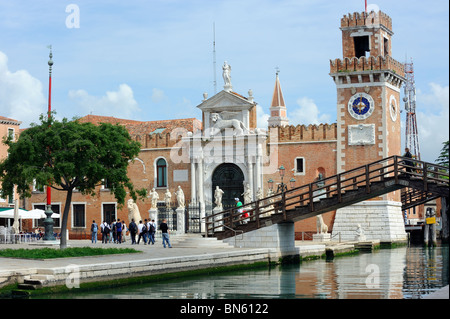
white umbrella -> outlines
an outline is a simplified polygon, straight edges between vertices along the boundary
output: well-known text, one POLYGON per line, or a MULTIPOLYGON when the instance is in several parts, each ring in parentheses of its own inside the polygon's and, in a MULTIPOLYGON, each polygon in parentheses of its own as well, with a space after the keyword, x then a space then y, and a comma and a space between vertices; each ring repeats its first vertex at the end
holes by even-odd
POLYGON ((12 227, 14 231, 15 234, 18 234, 20 230, 19 217, 19 212, 18 201, 16 198, 13 211, 14 213, 14 222, 12 227))
MULTIPOLYGON (((39 219, 46 218, 46 216, 44 210, 38 209, 34 209, 29 211, 22 209, 18 209, 18 214, 20 219, 39 219)), ((0 211, 0 218, 14 218, 14 210, 12 207, 11 209, 0 211)), ((60 214, 53 213, 51 217, 54 218, 59 218, 60 214)))

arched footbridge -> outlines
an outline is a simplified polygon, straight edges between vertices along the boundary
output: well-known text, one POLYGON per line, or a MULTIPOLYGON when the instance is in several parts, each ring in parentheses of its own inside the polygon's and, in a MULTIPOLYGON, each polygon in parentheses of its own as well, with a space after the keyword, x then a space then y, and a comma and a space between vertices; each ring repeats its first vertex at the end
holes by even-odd
POLYGON ((244 216, 244 212, 240 211, 236 208, 229 209, 206 217, 206 236, 213 236, 222 239, 235 236, 237 232, 247 232, 278 223, 289 221, 299 221, 363 201, 378 197, 391 192, 405 188, 401 196, 402 210, 410 208, 440 197, 449 197, 449 169, 443 166, 398 156, 392 156, 321 180, 288 190, 254 202, 246 204, 242 207, 249 217, 244 216))

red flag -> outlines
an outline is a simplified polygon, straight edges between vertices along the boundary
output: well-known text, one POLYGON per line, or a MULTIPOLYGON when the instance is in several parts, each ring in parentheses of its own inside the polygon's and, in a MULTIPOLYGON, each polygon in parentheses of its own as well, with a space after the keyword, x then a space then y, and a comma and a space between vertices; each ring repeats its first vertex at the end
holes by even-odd
POLYGON ((365 0, 365 11, 367 14, 367 0, 365 0))

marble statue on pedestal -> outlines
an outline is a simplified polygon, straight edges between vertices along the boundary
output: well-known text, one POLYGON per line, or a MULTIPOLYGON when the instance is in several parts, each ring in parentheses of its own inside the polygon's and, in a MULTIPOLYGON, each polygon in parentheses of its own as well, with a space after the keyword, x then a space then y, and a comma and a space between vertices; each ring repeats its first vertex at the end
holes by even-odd
POLYGON ((151 199, 151 208, 153 209, 157 209, 157 202, 159 198, 159 196, 157 192, 156 192, 154 188, 153 188, 151 192, 150 191, 149 196, 151 199))
POLYGON ((137 204, 135 203, 133 199, 129 199, 127 203, 128 213, 128 224, 131 223, 132 218, 137 223, 139 223, 140 220, 142 220, 137 204))
POLYGON ((185 198, 184 193, 180 186, 178 186, 178 190, 175 193, 175 194, 177 198, 178 206, 177 208, 184 208, 185 206, 185 198))
POLYGON ((171 200, 171 196, 172 198, 171 192, 167 188, 164 199, 166 207, 166 209, 169 209, 170 208, 171 200))
MULTIPOLYGON (((268 211, 261 216, 263 217, 267 217, 271 215, 273 213, 274 205, 271 204, 274 202, 274 198, 269 198, 271 199, 267 199, 265 204, 268 205, 264 210, 268 211)), ((273 190, 269 188, 267 192, 267 193, 266 197, 270 197, 274 195, 274 194, 273 190)))
POLYGON ((316 218, 317 235, 318 234, 324 234, 328 233, 328 227, 324 222, 322 216, 323 215, 317 215, 316 218))
POLYGON ((223 74, 224 86, 225 90, 229 91, 232 89, 231 80, 231 67, 232 66, 228 65, 227 61, 225 61, 223 67, 222 66, 223 72, 222 76, 223 74))
POLYGON ((262 200, 264 198, 264 194, 261 188, 262 187, 258 187, 258 190, 256 194, 256 199, 258 200, 262 200))
POLYGON ((240 195, 242 195, 244 199, 244 203, 247 204, 252 202, 252 196, 250 186, 248 183, 245 183, 244 186, 244 193, 240 195))
POLYGON ((361 241, 365 241, 366 239, 364 229, 360 226, 362 225, 358 224, 357 227, 356 231, 355 240, 359 242, 361 241))
POLYGON ((217 186, 216 187, 214 195, 216 208, 222 210, 223 208, 222 201, 222 197, 224 193, 224 191, 217 186))

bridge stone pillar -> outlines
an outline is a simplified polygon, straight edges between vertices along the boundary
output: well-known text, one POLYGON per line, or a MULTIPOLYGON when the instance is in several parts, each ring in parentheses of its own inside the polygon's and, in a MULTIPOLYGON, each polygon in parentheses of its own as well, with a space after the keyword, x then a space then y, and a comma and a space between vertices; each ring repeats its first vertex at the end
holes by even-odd
POLYGON ((407 236, 404 225, 404 221, 401 209, 401 203, 392 201, 366 201, 346 207, 337 210, 332 233, 332 238, 340 238, 344 241, 355 241, 356 237, 356 230, 359 224, 364 231, 364 234, 367 240, 379 240, 382 242, 402 242, 407 240, 407 236))
POLYGON ((238 239, 242 236, 238 234, 236 241, 235 241, 235 237, 226 238, 223 241, 231 245, 235 245, 235 242, 237 247, 246 248, 273 248, 282 253, 286 253, 295 252, 295 241, 294 222, 283 222, 248 232, 244 233, 242 239, 238 239))

